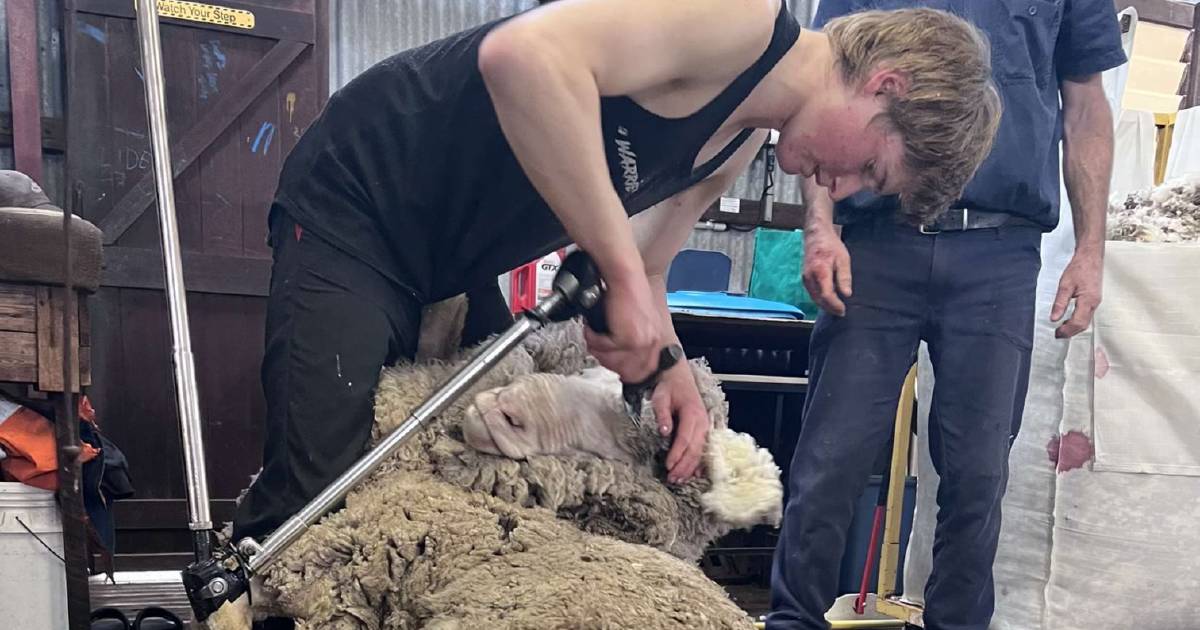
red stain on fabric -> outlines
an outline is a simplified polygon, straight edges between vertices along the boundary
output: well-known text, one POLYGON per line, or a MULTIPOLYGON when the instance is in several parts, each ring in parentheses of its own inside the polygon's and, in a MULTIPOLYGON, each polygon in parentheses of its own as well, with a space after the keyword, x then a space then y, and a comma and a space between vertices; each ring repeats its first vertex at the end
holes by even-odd
POLYGON ((1097 347, 1095 351, 1095 366, 1094 371, 1096 379, 1103 379, 1110 369, 1110 363, 1106 353, 1105 352, 1102 347, 1097 347))
POLYGON ((1047 445, 1048 459, 1056 465, 1056 470, 1060 473, 1082 467, 1093 459, 1094 453, 1094 447, 1089 437, 1080 431, 1071 431, 1065 434, 1053 436, 1047 445))

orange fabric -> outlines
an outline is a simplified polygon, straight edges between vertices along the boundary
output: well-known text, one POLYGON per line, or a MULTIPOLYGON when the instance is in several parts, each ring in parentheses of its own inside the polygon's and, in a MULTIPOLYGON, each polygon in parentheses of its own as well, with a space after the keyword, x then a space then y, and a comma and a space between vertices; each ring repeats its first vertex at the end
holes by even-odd
MULTIPOLYGON (((0 468, 5 478, 52 491, 57 489, 57 449, 53 424, 43 416, 25 407, 20 407, 6 418, 0 418, 0 446, 8 456, 0 462, 0 468)), ((96 458, 100 450, 81 442, 80 463, 96 458)))

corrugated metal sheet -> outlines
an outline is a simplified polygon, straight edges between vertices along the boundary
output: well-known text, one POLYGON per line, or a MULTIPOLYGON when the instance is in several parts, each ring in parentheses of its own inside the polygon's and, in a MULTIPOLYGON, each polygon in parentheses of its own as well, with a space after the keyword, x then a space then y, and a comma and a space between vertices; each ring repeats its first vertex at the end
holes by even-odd
POLYGON ((332 0, 331 20, 330 89, 339 88, 374 63, 396 53, 489 21, 517 13, 537 6, 536 0, 332 0))

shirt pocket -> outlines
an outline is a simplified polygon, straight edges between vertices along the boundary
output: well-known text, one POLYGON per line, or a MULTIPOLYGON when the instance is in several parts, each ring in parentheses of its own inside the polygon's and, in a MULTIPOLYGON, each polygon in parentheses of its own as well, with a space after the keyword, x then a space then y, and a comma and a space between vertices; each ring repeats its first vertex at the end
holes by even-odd
POLYGON ((1053 67, 1056 42, 1063 12, 1062 0, 989 0, 970 3, 973 21, 984 30, 990 40, 994 74, 1001 83, 1035 82, 1040 87, 1046 87, 1053 67))

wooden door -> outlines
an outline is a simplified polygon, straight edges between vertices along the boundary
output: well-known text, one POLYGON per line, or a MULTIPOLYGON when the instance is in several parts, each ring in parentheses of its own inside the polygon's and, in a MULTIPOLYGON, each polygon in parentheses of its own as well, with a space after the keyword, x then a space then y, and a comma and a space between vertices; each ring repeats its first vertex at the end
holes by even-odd
MULTIPOLYGON (((231 518, 234 499, 260 465, 264 406, 259 377, 270 263, 266 218, 284 157, 320 111, 328 93, 328 0, 257 0, 211 3, 158 0, 176 205, 201 406, 213 517, 218 524, 231 518)), ((105 232, 103 287, 92 300, 94 386, 89 390, 104 430, 126 453, 137 490, 137 497, 116 504, 118 569, 183 567, 189 551, 182 454, 174 392, 171 349, 138 41, 133 0, 68 0, 65 25, 68 63, 68 187, 75 212, 97 224, 105 232)))

